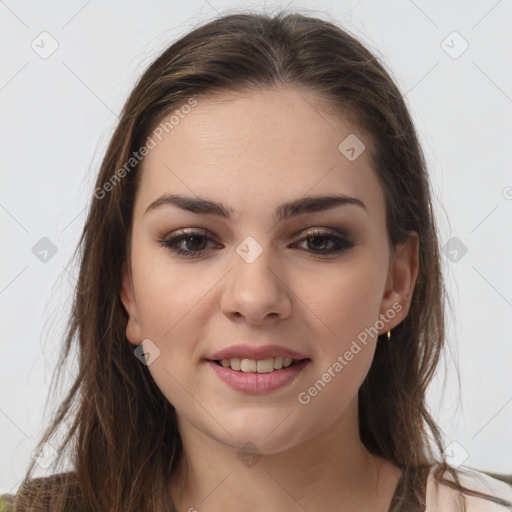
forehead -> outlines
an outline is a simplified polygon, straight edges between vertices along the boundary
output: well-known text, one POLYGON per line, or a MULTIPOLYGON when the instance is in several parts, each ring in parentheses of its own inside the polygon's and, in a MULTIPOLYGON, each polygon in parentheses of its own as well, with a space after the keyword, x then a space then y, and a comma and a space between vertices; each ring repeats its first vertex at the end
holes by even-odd
POLYGON ((327 109, 327 102, 314 93, 280 88, 264 90, 220 93, 197 97, 195 106, 176 113, 172 123, 163 124, 171 118, 164 118, 151 135, 156 144, 142 162, 139 202, 146 205, 164 192, 182 192, 206 198, 219 198, 230 200, 234 208, 248 201, 257 201, 262 205, 279 196, 279 202, 312 193, 338 192, 353 195, 366 196, 368 202, 378 201, 381 191, 370 161, 371 140, 367 134, 351 123, 341 114, 327 109))

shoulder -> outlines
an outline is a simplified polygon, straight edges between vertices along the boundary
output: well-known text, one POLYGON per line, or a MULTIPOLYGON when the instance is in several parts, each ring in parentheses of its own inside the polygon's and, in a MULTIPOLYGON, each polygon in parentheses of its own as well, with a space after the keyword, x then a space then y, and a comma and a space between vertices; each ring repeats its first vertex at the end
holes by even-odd
MULTIPOLYGON (((484 493, 491 496, 505 500, 512 504, 512 486, 505 482, 475 469, 465 467, 461 467, 456 470, 461 485, 471 490, 484 493)), ((459 492, 448 485, 436 480, 434 476, 435 467, 433 467, 428 475, 426 491, 426 512, 458 512, 462 510, 462 500, 459 492)), ((467 512, 503 512, 512 510, 512 506, 505 506, 483 498, 464 494, 467 512)), ((444 476, 448 480, 453 481, 448 473, 444 476)))
POLYGON ((66 503, 66 510, 81 510, 78 498, 79 493, 75 475, 73 472, 66 472, 32 478, 22 483, 18 489, 13 494, 7 493, 0 493, 0 512, 14 512, 14 501, 18 496, 20 503, 17 504, 16 511, 33 510, 35 505, 35 509, 40 512, 54 510, 54 501, 58 501, 64 499, 66 503), (31 500, 36 500, 35 504, 31 500))
POLYGON ((1 494, 0 497, 0 512, 10 512, 12 503, 13 503, 14 495, 8 494, 1 494))

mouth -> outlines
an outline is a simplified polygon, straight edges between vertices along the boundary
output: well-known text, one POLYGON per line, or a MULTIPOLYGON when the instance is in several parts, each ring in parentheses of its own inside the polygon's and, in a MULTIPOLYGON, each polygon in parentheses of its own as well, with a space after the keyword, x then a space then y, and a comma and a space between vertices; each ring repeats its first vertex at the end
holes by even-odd
POLYGON ((225 359, 206 359, 205 361, 216 376, 228 386, 238 392, 253 395, 263 395, 290 386, 300 378, 311 362, 310 358, 295 359, 281 356, 262 359, 235 358, 225 359))
POLYGON ((245 358, 237 358, 214 360, 210 361, 222 367, 241 373, 252 373, 265 374, 277 372, 284 369, 296 366, 300 363, 310 361, 310 358, 294 359, 294 358, 278 356, 278 357, 257 360, 245 358))

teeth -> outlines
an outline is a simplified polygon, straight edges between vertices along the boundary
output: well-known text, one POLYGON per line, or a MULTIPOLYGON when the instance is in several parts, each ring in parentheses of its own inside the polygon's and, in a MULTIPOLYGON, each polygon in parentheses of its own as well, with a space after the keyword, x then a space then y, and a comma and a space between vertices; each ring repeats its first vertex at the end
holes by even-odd
POLYGON ((225 368, 230 368, 236 371, 240 371, 248 373, 270 373, 275 370, 279 370, 291 366, 294 361, 294 358, 284 357, 269 358, 264 360, 256 360, 244 358, 221 359, 221 365, 225 368))
POLYGON ((274 362, 273 358, 269 358, 271 359, 259 360, 257 362, 257 373, 269 373, 273 371, 274 369, 273 364, 274 366, 274 362))
POLYGON ((246 359, 242 359, 241 364, 241 371, 244 372, 256 372, 257 370, 257 361, 255 360, 246 359))
POLYGON ((239 358, 233 358, 235 359, 228 360, 228 363, 231 367, 231 369, 239 371, 240 369, 241 371, 241 359, 239 358))
POLYGON ((279 369, 283 367, 283 362, 284 358, 282 357, 277 357, 275 358, 274 359, 273 368, 275 369, 279 369))

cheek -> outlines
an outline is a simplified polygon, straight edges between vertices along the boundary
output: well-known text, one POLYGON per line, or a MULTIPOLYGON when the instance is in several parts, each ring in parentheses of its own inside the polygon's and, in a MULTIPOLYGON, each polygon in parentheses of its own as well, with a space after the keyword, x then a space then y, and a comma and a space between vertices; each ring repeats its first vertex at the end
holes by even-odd
POLYGON ((298 394, 297 400, 304 409, 303 413, 310 418, 314 417, 318 420, 310 428, 321 429, 325 428, 330 424, 343 412, 356 395, 372 364, 376 344, 377 336, 369 330, 379 318, 381 295, 382 267, 368 259, 366 261, 360 258, 357 265, 340 266, 337 272, 330 272, 315 282, 315 291, 308 294, 309 303, 317 316, 322 320, 317 331, 317 348, 319 356, 315 370, 298 394))
POLYGON ((382 296, 382 285, 385 277, 382 266, 371 259, 361 254, 357 257, 334 267, 328 268, 316 274, 313 283, 311 277, 304 277, 301 285, 303 300, 317 319, 315 324, 323 334, 318 337, 323 344, 322 351, 331 354, 349 347, 351 341, 367 328, 374 325, 379 315, 382 296))
POLYGON ((208 272, 201 272, 198 267, 187 266, 183 263, 178 263, 163 249, 141 250, 133 256, 134 284, 136 292, 138 318, 145 336, 161 339, 167 339, 179 324, 184 320, 189 323, 192 317, 188 314, 204 299, 220 277, 213 269, 208 272))

